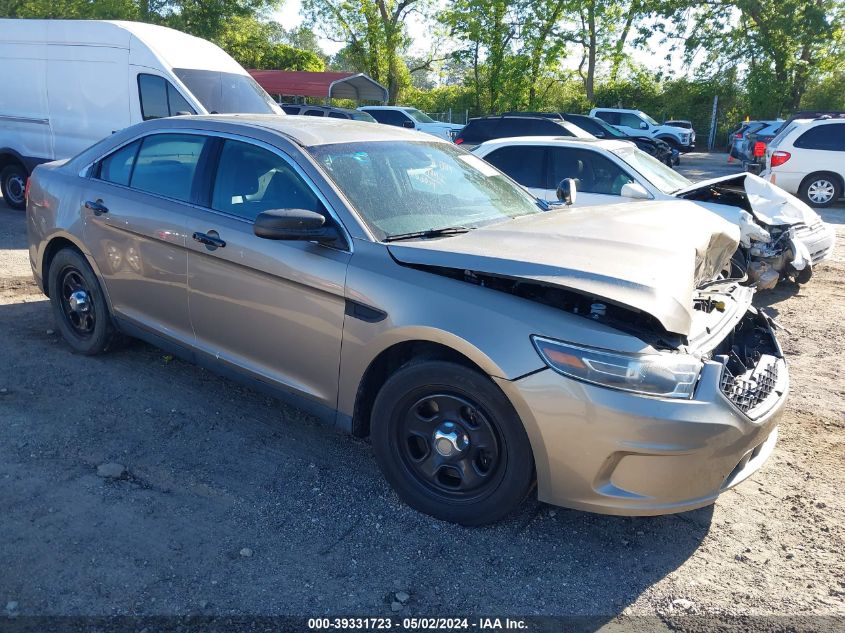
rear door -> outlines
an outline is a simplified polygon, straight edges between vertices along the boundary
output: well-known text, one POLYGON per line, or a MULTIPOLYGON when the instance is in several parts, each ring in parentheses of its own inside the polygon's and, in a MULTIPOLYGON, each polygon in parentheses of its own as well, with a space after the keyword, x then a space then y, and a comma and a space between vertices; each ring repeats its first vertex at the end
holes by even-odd
POLYGON ((203 204, 191 209, 187 222, 188 244, 189 310, 199 350, 223 365, 235 368, 261 381, 275 384, 334 408, 336 404, 340 351, 345 305, 345 276, 351 254, 345 244, 334 248, 310 242, 274 241, 257 237, 252 230, 254 221, 260 212, 273 209, 305 209, 330 215, 324 198, 291 157, 277 149, 246 139, 218 138, 216 166, 212 168, 203 204))
POLYGON ((97 163, 79 201, 84 221, 84 236, 104 280, 115 314, 147 330, 154 330, 175 341, 189 344, 193 338, 188 313, 187 290, 187 258, 185 228, 186 211, 194 197, 197 168, 208 147, 207 137, 196 134, 174 133, 155 133, 121 147, 97 163))
POLYGON ((555 191, 549 192, 546 175, 547 148, 539 145, 513 145, 499 148, 484 156, 484 160, 490 163, 524 187, 535 196, 544 199, 553 199, 549 195, 556 196, 555 191))

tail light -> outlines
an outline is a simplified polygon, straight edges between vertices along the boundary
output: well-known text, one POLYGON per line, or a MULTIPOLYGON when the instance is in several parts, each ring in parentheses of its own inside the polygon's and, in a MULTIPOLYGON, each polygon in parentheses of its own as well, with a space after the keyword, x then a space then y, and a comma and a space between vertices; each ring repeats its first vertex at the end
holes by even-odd
POLYGON ((761 157, 765 156, 766 144, 761 141, 757 141, 754 146, 753 153, 754 157, 761 157))
POLYGON ((27 178, 25 185, 24 193, 25 201, 28 202, 29 198, 30 189, 31 183, 31 178, 27 178))
POLYGON ((460 137, 458 137, 454 139, 454 143, 457 145, 459 145, 463 143, 464 141, 464 139, 460 137))
POLYGON ((782 165, 790 159, 791 155, 789 152, 781 151, 776 151, 771 154, 770 160, 770 167, 776 167, 782 165))
POLYGON ((734 137, 735 139, 740 140, 742 139, 742 134, 740 133, 736 133, 734 137))

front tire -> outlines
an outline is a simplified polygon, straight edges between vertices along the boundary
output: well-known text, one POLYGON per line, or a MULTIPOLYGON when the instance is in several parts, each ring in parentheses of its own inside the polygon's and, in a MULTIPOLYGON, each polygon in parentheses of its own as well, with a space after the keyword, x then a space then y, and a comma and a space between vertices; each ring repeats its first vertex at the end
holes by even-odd
POLYGON ((809 175, 802 183, 798 191, 799 198, 809 205, 814 207, 823 208, 829 207, 836 202, 842 197, 843 191, 841 181, 833 174, 822 172, 809 175))
POLYGON ((20 210, 24 210, 26 205, 25 194, 25 189, 28 176, 27 170, 23 166, 18 163, 12 163, 0 170, 0 191, 6 204, 13 209, 20 210))
POLYGON ((515 509, 524 499, 532 486, 534 478, 533 458, 527 434, 516 412, 504 394, 488 377, 459 364, 442 361, 419 361, 405 365, 389 378, 378 394, 372 412, 371 437, 377 461, 386 479, 405 502, 416 509, 440 519, 465 525, 481 525, 497 521, 515 509))
POLYGON ((54 256, 48 271, 48 284, 55 321, 63 337, 75 352, 87 355, 95 355, 107 351, 115 339, 116 332, 113 326, 104 294, 94 273, 84 256, 76 250, 66 248, 61 250, 54 256))

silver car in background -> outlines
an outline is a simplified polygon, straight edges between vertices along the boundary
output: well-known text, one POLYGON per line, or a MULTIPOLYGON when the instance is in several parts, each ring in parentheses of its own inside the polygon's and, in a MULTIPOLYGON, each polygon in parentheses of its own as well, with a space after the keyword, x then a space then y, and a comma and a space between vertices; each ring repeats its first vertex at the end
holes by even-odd
POLYGON ((469 525, 496 521, 518 506, 535 484, 541 501, 597 512, 638 515, 683 511, 702 506, 755 471, 772 451, 788 387, 787 369, 767 316, 751 307, 752 291, 722 274, 738 242, 738 228, 709 213, 685 214, 680 225, 672 202, 643 202, 581 211, 539 201, 490 165, 450 143, 415 132, 353 121, 265 116, 201 116, 148 121, 115 134, 71 160, 39 166, 31 179, 27 211, 30 261, 37 282, 51 300, 59 331, 74 350, 85 355, 106 352, 118 332, 142 338, 191 360, 288 399, 355 435, 370 437, 379 466, 402 499, 424 513, 469 525))

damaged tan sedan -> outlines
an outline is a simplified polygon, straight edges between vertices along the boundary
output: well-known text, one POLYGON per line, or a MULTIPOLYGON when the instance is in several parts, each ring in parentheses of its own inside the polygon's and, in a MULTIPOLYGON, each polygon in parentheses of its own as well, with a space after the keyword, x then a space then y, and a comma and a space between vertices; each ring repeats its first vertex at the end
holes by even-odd
POLYGON ((643 202, 620 208, 566 210, 537 201, 496 169, 451 144, 412 131, 341 120, 293 117, 209 116, 150 121, 118 133, 68 161, 39 166, 29 182, 27 217, 31 264, 38 283, 51 300, 59 329, 72 349, 88 355, 107 351, 117 332, 139 337, 201 364, 287 398, 357 435, 370 437, 379 466, 402 499, 422 512, 467 525, 496 521, 518 506, 535 486, 541 501, 597 512, 636 515, 676 512, 706 505, 759 468, 772 451, 788 387, 787 370, 769 318, 751 306, 752 292, 724 272, 738 241, 738 229, 709 213, 685 213, 678 227, 675 202, 643 202))

